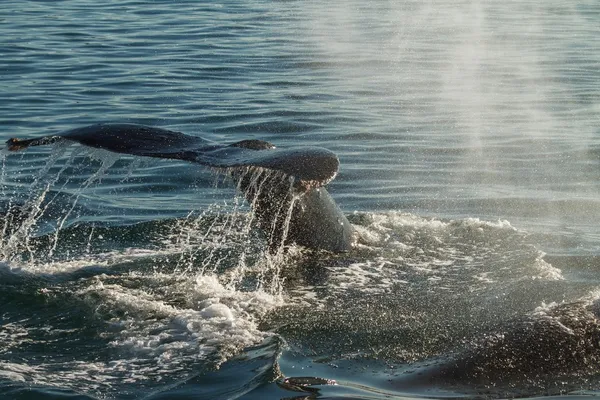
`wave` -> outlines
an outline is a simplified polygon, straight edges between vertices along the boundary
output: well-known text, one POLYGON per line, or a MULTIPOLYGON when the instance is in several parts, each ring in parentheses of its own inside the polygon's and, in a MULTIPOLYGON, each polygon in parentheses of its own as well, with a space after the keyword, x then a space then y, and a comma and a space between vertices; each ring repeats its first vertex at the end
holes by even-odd
MULTIPOLYGON (((182 218, 154 220, 128 225, 78 220, 49 231, 33 229, 44 214, 9 213, 1 246, 4 262, 0 269, 6 342, 0 354, 2 383, 10 391, 27 386, 53 387, 93 396, 165 397, 169 393, 187 393, 199 383, 228 376, 215 368, 231 365, 236 372, 250 367, 254 347, 273 340, 280 343, 258 358, 262 372, 232 382, 239 397, 275 378, 285 388, 329 386, 330 370, 314 380, 304 381, 279 368, 281 348, 308 362, 325 365, 370 362, 394 365, 404 376, 364 390, 376 399, 379 389, 395 395, 421 395, 432 388, 469 395, 485 389, 491 396, 535 395, 550 387, 548 382, 564 382, 551 388, 558 394, 595 386, 597 347, 596 297, 583 301, 595 285, 566 279, 562 270, 552 265, 528 232, 515 228, 508 220, 486 221, 474 218, 444 220, 395 211, 383 213, 356 212, 348 216, 359 236, 353 251, 337 254, 289 246, 274 260, 265 249, 265 240, 253 226, 247 210, 238 198, 229 207, 213 206, 182 218)), ((28 199, 31 209, 50 210, 44 204, 47 185, 28 199)), ((208 391, 218 398, 220 389, 217 384, 208 391)), ((72 207, 55 207, 68 215, 72 207)))

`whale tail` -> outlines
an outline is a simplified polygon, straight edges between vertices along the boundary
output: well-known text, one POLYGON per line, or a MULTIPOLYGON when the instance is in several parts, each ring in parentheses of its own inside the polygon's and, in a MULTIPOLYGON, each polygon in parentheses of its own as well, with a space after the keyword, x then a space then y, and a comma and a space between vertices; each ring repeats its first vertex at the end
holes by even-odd
POLYGON ((335 154, 325 149, 316 147, 303 147, 280 149, 267 142, 258 140, 244 140, 229 144, 217 144, 198 137, 164 129, 132 124, 97 124, 71 130, 55 135, 23 140, 14 138, 7 140, 8 151, 19 151, 31 146, 47 145, 60 141, 71 141, 90 147, 105 149, 113 152, 148 157, 183 160, 206 166, 221 171, 238 178, 238 186, 254 209, 259 225, 266 234, 271 250, 285 243, 296 243, 306 247, 337 252, 350 250, 352 244, 353 230, 347 219, 326 190, 324 186, 336 177, 340 162, 335 154), (273 171, 273 175, 263 179, 259 191, 250 172, 273 171), (289 219, 282 217, 289 210, 289 219))

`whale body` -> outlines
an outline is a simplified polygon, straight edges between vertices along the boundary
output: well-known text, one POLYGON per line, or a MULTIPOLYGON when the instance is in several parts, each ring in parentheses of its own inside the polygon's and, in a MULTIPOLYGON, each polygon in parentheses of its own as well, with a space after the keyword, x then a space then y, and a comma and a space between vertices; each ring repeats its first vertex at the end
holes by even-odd
POLYGON ((88 147, 99 148, 118 153, 149 157, 182 160, 203 165, 232 176, 238 180, 238 188, 252 206, 259 225, 265 233, 270 248, 274 249, 284 244, 294 243, 313 249, 321 249, 337 252, 347 251, 352 247, 353 231, 350 223, 324 187, 335 178, 339 168, 339 160, 333 152, 319 147, 296 147, 280 149, 268 142, 259 140, 244 140, 228 144, 218 144, 200 137, 160 128, 134 124, 96 124, 70 130, 54 135, 22 140, 15 138, 7 140, 8 151, 18 151, 33 146, 46 145, 61 141, 72 141, 88 147), (257 179, 257 174, 265 172, 264 176, 257 179), (291 208, 290 218, 285 217, 291 208), (260 188, 256 187, 260 180, 260 188))

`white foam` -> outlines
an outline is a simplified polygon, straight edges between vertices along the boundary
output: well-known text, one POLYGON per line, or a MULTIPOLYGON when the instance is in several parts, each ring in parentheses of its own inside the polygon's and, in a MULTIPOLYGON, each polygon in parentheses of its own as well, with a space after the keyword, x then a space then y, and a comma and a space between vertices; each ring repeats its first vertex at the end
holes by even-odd
POLYGON ((280 303, 280 299, 261 293, 232 291, 227 289, 213 276, 198 277, 195 284, 162 276, 154 276, 162 283, 167 283, 171 289, 177 293, 187 293, 184 303, 177 306, 169 305, 159 296, 140 290, 133 290, 113 285, 105 285, 88 288, 82 294, 92 302, 108 309, 113 313, 119 310, 132 317, 126 320, 127 327, 120 332, 119 337, 111 342, 112 346, 123 348, 136 353, 144 353, 164 360, 173 358, 175 352, 180 357, 199 357, 216 356, 223 360, 236 351, 264 339, 265 334, 257 329, 257 319, 263 314, 280 303), (228 351, 216 353, 225 346, 228 351))
POLYGON ((350 217, 360 235, 355 262, 345 266, 328 268, 328 286, 318 299, 299 290, 295 291, 292 301, 301 304, 311 304, 316 307, 319 303, 328 301, 350 290, 357 290, 364 293, 393 296, 399 285, 413 285, 419 281, 419 291, 434 293, 443 290, 455 293, 488 292, 493 297, 507 285, 525 280, 539 280, 548 281, 564 279, 560 270, 543 259, 544 254, 526 241, 527 234, 518 230, 507 220, 486 221, 475 218, 445 221, 397 212, 375 213, 357 213, 350 217))
MULTIPOLYGON (((105 362, 89 362, 81 360, 61 361, 31 366, 17 363, 0 362, 0 376, 15 381, 25 381, 51 385, 59 381, 62 387, 91 392, 98 391, 106 394, 113 385, 127 383, 156 382, 168 376, 181 377, 190 372, 189 365, 200 363, 219 364, 244 348, 256 344, 271 334, 258 330, 258 321, 265 313, 282 304, 282 298, 261 291, 251 292, 242 292, 226 288, 215 275, 207 275, 190 278, 158 273, 148 275, 133 273, 119 278, 102 275, 92 278, 89 285, 72 294, 76 298, 83 300, 90 310, 94 310, 93 317, 105 322, 107 329, 99 335, 109 339, 112 360, 105 362)), ((0 332, 4 345, 18 347, 23 343, 30 340, 27 329, 17 323, 5 324, 0 332)))
POLYGON ((9 380, 19 382, 24 382, 28 380, 28 376, 31 375, 34 370, 30 367, 26 365, 6 362, 0 362, 0 378, 8 379, 9 380))
POLYGON ((565 279, 560 269, 553 266, 549 263, 543 260, 544 253, 540 252, 533 265, 537 271, 537 275, 532 276, 532 279, 550 280, 554 280, 556 281, 565 279))

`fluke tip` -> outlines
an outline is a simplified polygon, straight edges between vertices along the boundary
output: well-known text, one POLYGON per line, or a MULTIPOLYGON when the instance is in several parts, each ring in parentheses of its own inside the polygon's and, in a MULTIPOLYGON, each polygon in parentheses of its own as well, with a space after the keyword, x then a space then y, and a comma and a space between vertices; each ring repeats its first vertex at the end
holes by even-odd
POLYGON ((7 140, 6 144, 9 151, 18 151, 28 147, 28 141, 24 141, 17 138, 11 138, 7 140))

